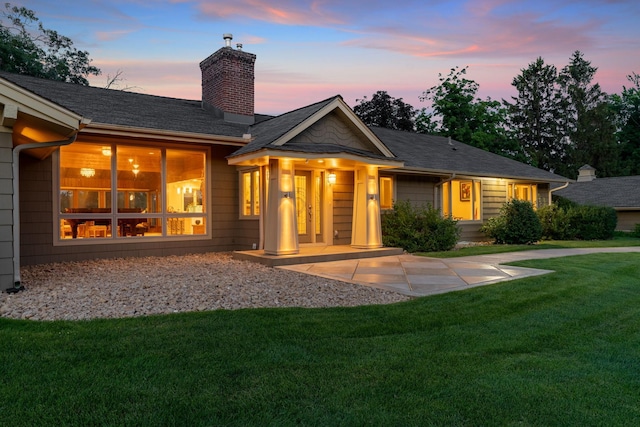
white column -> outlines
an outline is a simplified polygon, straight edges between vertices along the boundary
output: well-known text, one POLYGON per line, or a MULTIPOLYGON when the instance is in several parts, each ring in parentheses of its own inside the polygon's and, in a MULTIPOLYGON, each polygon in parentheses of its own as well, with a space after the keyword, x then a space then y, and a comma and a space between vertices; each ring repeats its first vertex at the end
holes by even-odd
POLYGON ((378 182, 378 168, 373 166, 362 167, 356 168, 354 172, 354 208, 352 224, 352 235, 351 246, 359 248, 377 248, 382 247, 381 224, 378 182))
POLYGON ((269 192, 265 222, 265 236, 264 249, 266 254, 273 255, 282 255, 295 254, 299 252, 295 199, 294 173, 293 164, 288 160, 271 159, 269 166, 270 170, 268 187, 269 192))

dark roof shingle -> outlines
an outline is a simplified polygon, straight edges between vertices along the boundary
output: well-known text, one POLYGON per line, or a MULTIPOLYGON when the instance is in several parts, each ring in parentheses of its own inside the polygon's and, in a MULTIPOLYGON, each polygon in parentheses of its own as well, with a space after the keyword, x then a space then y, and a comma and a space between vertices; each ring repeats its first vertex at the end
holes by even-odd
POLYGON ((455 173, 463 175, 527 179, 550 182, 566 182, 568 179, 544 170, 452 140, 451 144, 447 137, 393 130, 384 128, 372 127, 371 129, 386 146, 401 160, 405 162, 405 168, 446 173, 455 173))
POLYGON ((555 192, 554 194, 583 205, 606 206, 617 208, 636 208, 640 209, 640 176, 628 176, 623 177, 597 178, 591 181, 571 183, 567 188, 555 192))

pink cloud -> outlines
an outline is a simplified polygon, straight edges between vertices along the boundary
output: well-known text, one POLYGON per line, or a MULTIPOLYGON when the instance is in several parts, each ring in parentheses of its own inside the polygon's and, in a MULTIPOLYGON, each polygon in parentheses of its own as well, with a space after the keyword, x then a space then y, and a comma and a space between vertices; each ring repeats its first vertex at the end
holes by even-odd
POLYGON ((314 26, 333 25, 343 23, 343 19, 338 15, 330 12, 323 7, 324 2, 320 1, 304 2, 285 0, 240 0, 236 1, 202 2, 197 7, 204 15, 220 18, 239 17, 286 25, 309 25, 314 26))

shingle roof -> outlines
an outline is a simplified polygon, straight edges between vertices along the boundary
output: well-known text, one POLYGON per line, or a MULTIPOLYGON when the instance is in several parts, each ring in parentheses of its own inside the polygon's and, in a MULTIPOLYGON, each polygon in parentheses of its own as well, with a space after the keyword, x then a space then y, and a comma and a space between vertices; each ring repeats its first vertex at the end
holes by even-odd
POLYGON ((449 139, 445 137, 394 130, 372 126, 372 130, 384 144, 401 160, 405 162, 405 168, 444 173, 456 173, 460 175, 470 175, 494 177, 528 179, 549 182, 566 182, 568 179, 544 170, 492 153, 455 141, 449 143, 449 139))
POLYGON ((110 89, 98 88, 37 78, 4 72, 0 72, 1 77, 48 100, 97 123, 184 132, 235 137, 240 137, 248 131, 248 125, 225 122, 221 117, 216 117, 213 111, 203 109, 200 101, 171 98, 110 89))
POLYGON ((251 142, 234 153, 234 155, 244 154, 260 150, 268 147, 285 134, 323 108, 337 97, 333 97, 280 115, 260 122, 252 126, 249 131, 253 138, 251 142))
POLYGON ((335 100, 341 98, 339 94, 330 98, 283 114, 261 122, 251 127, 251 132, 253 139, 250 143, 233 153, 231 157, 246 154, 264 149, 293 152, 320 154, 332 154, 347 153, 368 158, 390 160, 383 155, 367 151, 346 146, 332 144, 302 143, 298 142, 294 144, 275 145, 274 143, 298 125, 335 100))
POLYGON ((640 209, 640 176, 628 176, 625 177, 597 178, 591 181, 571 183, 567 188, 555 192, 554 194, 568 199, 577 203, 585 205, 606 206, 617 208, 636 208, 640 209))
MULTIPOLYGON (((240 137, 249 132, 254 140, 237 151, 232 156, 244 154, 263 149, 283 150, 322 154, 348 153, 370 158, 391 160, 383 155, 354 148, 329 144, 312 144, 298 143, 279 146, 272 145, 278 139, 335 100, 340 95, 274 117, 256 114, 256 124, 251 126, 227 122, 213 111, 203 109, 200 101, 164 97, 117 90, 84 86, 1 72, 0 77, 97 123, 162 130, 234 137, 240 137)), ((567 182, 566 178, 454 141, 452 147, 444 137, 372 127, 372 131, 408 168, 429 173, 452 173, 492 177, 517 178, 551 182, 567 182)))

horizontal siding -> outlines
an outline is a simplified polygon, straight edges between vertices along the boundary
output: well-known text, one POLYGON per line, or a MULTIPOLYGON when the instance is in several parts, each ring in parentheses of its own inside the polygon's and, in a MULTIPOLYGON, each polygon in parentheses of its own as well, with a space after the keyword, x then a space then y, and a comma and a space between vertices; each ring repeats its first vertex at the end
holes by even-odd
POLYGON ((0 289, 4 290, 14 285, 13 270, 13 233, 12 229, 13 225, 13 205, 12 196, 13 178, 12 151, 13 145, 11 132, 6 132, 9 128, 2 128, 0 135, 0 244, 1 248, 0 253, 0 289))
POLYGON ((617 225, 616 230, 621 231, 634 231, 636 224, 640 224, 640 211, 617 211, 617 225))
POLYGON ((507 187, 505 183, 494 180, 488 180, 486 179, 481 182, 482 188, 482 219, 485 221, 493 217, 498 216, 501 208, 507 200, 507 187))
POLYGON ((395 191, 397 201, 410 201, 413 205, 418 206, 429 204, 433 206, 437 205, 434 199, 434 189, 438 180, 430 177, 415 176, 407 175, 397 175, 394 177, 395 181, 395 191))
POLYGON ((353 172, 345 171, 336 171, 336 184, 333 185, 333 223, 334 231, 338 231, 338 237, 333 239, 334 245, 348 245, 351 243, 354 190, 354 176, 353 172))

